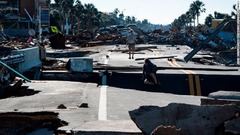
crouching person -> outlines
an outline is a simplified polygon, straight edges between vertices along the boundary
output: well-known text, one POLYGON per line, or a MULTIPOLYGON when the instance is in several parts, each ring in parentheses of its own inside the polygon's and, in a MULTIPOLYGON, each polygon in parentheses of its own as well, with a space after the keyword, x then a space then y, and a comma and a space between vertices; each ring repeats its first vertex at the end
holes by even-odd
POLYGON ((149 85, 160 85, 160 84, 157 79, 156 74, 157 70, 157 66, 150 61, 149 59, 145 59, 144 61, 143 70, 143 74, 144 84, 149 85))

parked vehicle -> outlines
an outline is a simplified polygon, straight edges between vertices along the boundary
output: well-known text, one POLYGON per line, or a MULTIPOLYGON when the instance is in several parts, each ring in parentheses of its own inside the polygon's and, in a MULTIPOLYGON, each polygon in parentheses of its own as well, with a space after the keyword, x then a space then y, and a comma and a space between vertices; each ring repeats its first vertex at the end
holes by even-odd
POLYGON ((107 27, 103 27, 99 29, 98 32, 99 33, 106 33, 111 31, 111 29, 107 27))

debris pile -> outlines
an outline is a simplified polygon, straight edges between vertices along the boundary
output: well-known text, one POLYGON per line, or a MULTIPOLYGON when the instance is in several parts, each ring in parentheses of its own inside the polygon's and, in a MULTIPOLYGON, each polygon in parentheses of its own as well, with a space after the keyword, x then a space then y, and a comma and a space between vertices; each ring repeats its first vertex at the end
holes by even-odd
MULTIPOLYGON (((37 46, 35 45, 39 43, 38 42, 37 39, 34 38, 30 36, 29 38, 21 37, 11 37, 2 32, 0 32, 0 47, 5 49, 7 48, 11 50, 16 50, 21 49, 30 48, 34 46, 37 46)), ((2 52, 2 48, 0 51, 2 52)))
POLYGON ((13 50, 19 50, 33 47, 36 45, 33 43, 27 42, 27 39, 25 38, 18 38, 10 37, 5 34, 2 31, 0 34, 0 79, 0 91, 1 95, 0 98, 2 98, 6 96, 8 96, 9 93, 14 93, 22 85, 21 81, 23 80, 16 78, 17 75, 16 75, 18 71, 15 70, 18 64, 23 63, 24 63, 24 54, 20 53, 13 53, 13 50))
MULTIPOLYGON (((140 44, 173 45, 171 46, 179 45, 187 45, 194 49, 203 43, 207 38, 212 36, 212 34, 218 29, 212 29, 204 25, 199 25, 198 27, 194 27, 188 26, 182 29, 173 27, 169 31, 158 29, 151 31, 144 31, 139 28, 135 25, 130 25, 126 27, 118 25, 114 26, 106 27, 101 28, 97 31, 80 30, 77 35, 66 36, 59 32, 48 36, 50 43, 43 41, 53 49, 70 49, 65 44, 70 44, 76 47, 85 47, 102 45, 113 44, 126 44, 126 37, 129 33, 129 29, 134 30, 137 37, 137 43, 140 44)), ((217 35, 211 38, 211 39, 204 48, 205 49, 200 52, 211 57, 197 58, 192 58, 191 60, 198 63, 203 64, 211 64, 213 65, 218 64, 222 64, 228 66, 236 66, 236 35, 231 28, 236 26, 236 21, 231 20, 228 26, 226 24, 226 28, 221 29, 217 35)), ((34 43, 30 43, 24 38, 11 38, 3 33, 0 33, 0 41, 1 47, 6 49, 1 49, 0 53, 4 53, 4 56, 8 56, 9 50, 16 49, 21 49, 30 47, 34 46, 34 43)), ((127 50, 124 50, 125 53, 127 50)))
POLYGON ((1 42, 5 41, 10 40, 10 37, 4 33, 0 31, 0 45, 1 43, 1 42))
POLYGON ((161 135, 167 130, 169 134, 173 133, 179 135, 212 135, 216 134, 223 135, 230 132, 240 134, 239 128, 236 128, 239 123, 239 114, 240 110, 237 106, 232 104, 224 105, 207 105, 199 106, 183 104, 172 103, 165 107, 149 106, 143 106, 138 109, 129 112, 131 118, 139 128, 145 134, 152 134, 152 135, 156 134, 161 135), (230 128, 227 127, 232 127, 230 128))
POLYGON ((41 62, 43 62, 43 66, 42 69, 45 70, 66 70, 66 65, 67 63, 63 61, 49 58, 48 58, 43 61, 41 62))
POLYGON ((18 133, 25 134, 52 134, 56 133, 58 128, 64 126, 68 125, 68 123, 58 118, 59 113, 49 112, 36 112, 32 113, 12 112, 7 112, 5 113, 1 113, 0 116, 1 119, 0 124, 1 122, 0 130, 0 134, 20 134, 18 133))
POLYGON ((224 20, 218 27, 214 29, 210 28, 205 25, 200 25, 196 27, 191 26, 187 26, 183 28, 172 27, 169 31, 158 29, 151 31, 144 31, 139 28, 135 25, 129 25, 128 27, 115 25, 117 26, 114 26, 100 28, 97 32, 82 31, 76 36, 71 36, 67 38, 69 42, 77 45, 78 46, 91 46, 113 44, 126 44, 126 37, 129 33, 130 29, 134 30, 137 37, 137 44, 146 44, 169 45, 187 45, 193 49, 203 44, 203 43, 207 45, 202 48, 208 53, 214 57, 213 59, 206 59, 199 61, 194 62, 199 62, 203 64, 207 64, 211 63, 216 64, 222 64, 228 66, 236 65, 236 41, 237 43, 235 30, 236 24, 236 20, 224 20), (204 43, 207 38, 209 38, 208 42, 204 43), (221 26, 225 23, 224 27, 221 26))
POLYGON ((66 48, 65 44, 66 40, 64 35, 60 33, 56 33, 58 34, 55 34, 49 37, 49 40, 51 44, 50 44, 52 48, 57 49, 65 49, 66 48))

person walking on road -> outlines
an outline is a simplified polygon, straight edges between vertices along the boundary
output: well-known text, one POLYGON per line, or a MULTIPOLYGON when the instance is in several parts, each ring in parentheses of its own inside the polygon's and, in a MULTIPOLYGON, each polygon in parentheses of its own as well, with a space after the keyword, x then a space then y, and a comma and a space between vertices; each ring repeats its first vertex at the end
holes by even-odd
POLYGON ((130 58, 134 59, 134 55, 136 40, 136 36, 133 30, 130 30, 130 34, 127 36, 126 45, 128 46, 129 50, 129 59, 132 59, 130 58))
POLYGON ((150 61, 150 60, 146 58, 144 61, 143 70, 143 74, 144 84, 151 85, 160 85, 160 84, 157 79, 156 74, 157 70, 157 66, 150 61))

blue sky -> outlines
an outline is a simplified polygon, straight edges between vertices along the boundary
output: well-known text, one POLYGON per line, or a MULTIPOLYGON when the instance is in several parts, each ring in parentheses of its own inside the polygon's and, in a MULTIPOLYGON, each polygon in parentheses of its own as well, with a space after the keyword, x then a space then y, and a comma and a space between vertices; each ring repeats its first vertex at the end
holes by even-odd
MULTIPOLYGON (((182 14, 187 12, 185 11, 188 11, 190 5, 194 0, 79 0, 83 3, 81 4, 88 3, 93 3, 98 10, 104 12, 110 12, 115 11, 113 10, 117 8, 122 12, 123 10, 124 15, 127 16, 134 16, 139 20, 148 19, 149 22, 156 24, 169 24, 173 22, 175 18, 177 18, 182 14)), ((208 14, 212 14, 213 16, 214 11, 217 11, 221 13, 226 13, 230 14, 233 9, 233 5, 237 3, 238 0, 199 0, 201 1, 205 4, 206 12, 207 13, 202 13, 201 17, 200 18, 200 23, 204 23, 204 19, 208 14)))

